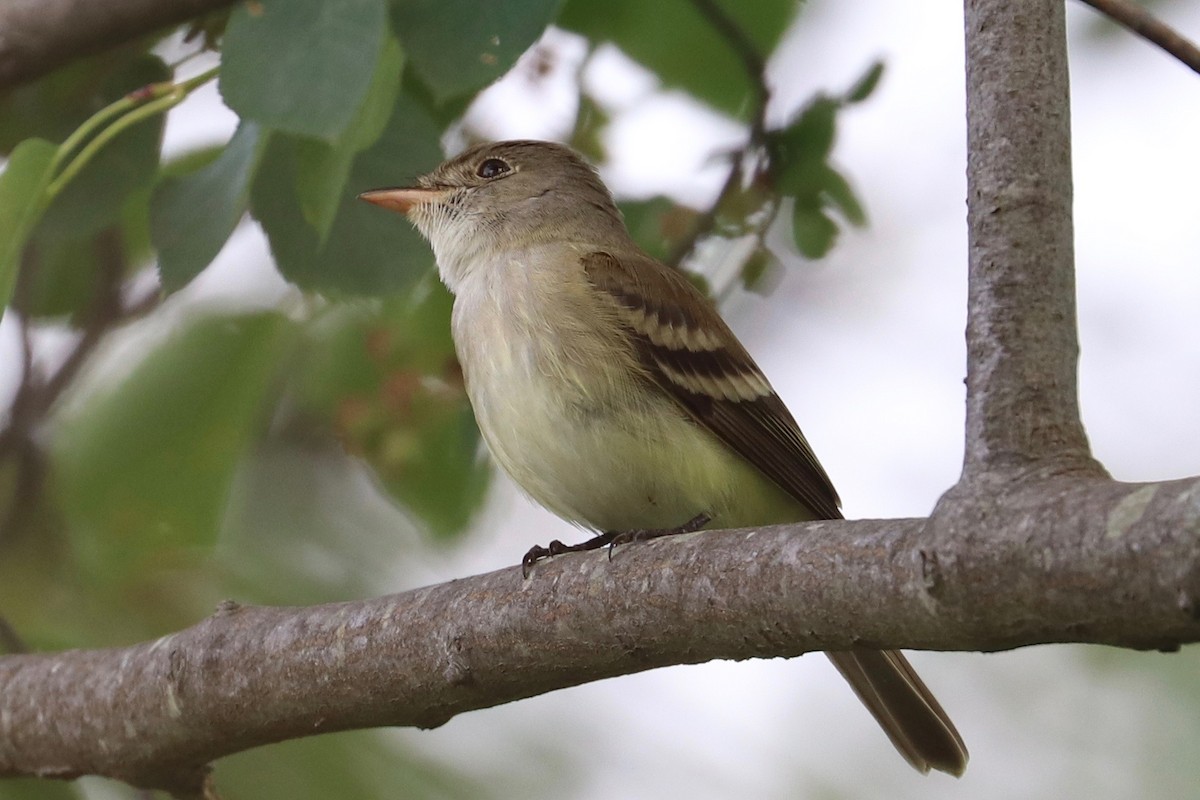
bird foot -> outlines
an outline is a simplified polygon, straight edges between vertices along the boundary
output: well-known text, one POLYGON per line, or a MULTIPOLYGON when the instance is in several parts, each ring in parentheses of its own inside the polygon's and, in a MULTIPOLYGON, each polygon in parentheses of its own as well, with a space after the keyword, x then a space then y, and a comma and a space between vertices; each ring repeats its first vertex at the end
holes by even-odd
POLYGON ((711 521, 712 517, 705 511, 683 524, 675 528, 655 529, 637 529, 622 531, 607 531, 576 545, 565 545, 559 540, 553 540, 546 546, 535 545, 522 557, 521 564, 523 578, 527 579, 533 565, 541 559, 572 552, 585 552, 607 546, 609 560, 611 560, 613 548, 619 544, 624 544, 667 536, 694 532, 700 530, 711 521))
POLYGON ((636 542, 649 540, 666 536, 676 535, 695 532, 701 529, 711 521, 712 517, 706 512, 702 512, 684 524, 673 528, 651 529, 636 529, 612 533, 611 539, 608 543, 608 557, 611 562, 613 550, 616 546, 636 542))

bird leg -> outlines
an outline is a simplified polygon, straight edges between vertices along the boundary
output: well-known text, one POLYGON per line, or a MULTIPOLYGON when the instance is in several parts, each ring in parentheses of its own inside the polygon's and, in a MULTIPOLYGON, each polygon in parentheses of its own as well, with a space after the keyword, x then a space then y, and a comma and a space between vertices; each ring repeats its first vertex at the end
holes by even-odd
POLYGON ((674 528, 654 529, 637 529, 622 531, 609 531, 599 534, 588 540, 574 545, 565 545, 559 540, 553 540, 545 547, 535 544, 524 556, 521 562, 523 578, 529 578, 529 571, 533 564, 544 558, 571 552, 586 552, 608 546, 608 554, 611 561, 612 550, 616 545, 658 538, 664 536, 695 532, 707 525, 713 517, 706 512, 702 512, 684 524, 674 528))
POLYGON ((707 512, 702 512, 681 525, 674 528, 650 529, 638 529, 616 532, 609 532, 608 552, 609 560, 611 561, 613 549, 618 545, 647 540, 668 536, 695 532, 703 528, 712 520, 712 516, 707 512))

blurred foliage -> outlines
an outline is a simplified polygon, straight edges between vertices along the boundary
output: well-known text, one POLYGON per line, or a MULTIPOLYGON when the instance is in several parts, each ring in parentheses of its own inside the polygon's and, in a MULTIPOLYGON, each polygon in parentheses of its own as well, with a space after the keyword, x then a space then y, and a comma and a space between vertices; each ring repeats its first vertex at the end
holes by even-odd
MULTIPOLYGON (((760 76, 749 74, 723 34, 691 0, 661 0, 651 3, 640 0, 613 0, 609 3, 590 0, 569 0, 559 20, 559 24, 599 42, 612 42, 633 58, 656 73, 668 87, 681 89, 721 111, 748 119, 752 113, 752 101, 760 76)), ((797 3, 792 0, 758 0, 751 2, 722 1, 716 3, 750 41, 764 62, 797 10, 797 3)))
POLYGON ((246 443, 262 428, 268 394, 295 335, 287 320, 272 312, 238 317, 222 315, 197 319, 166 339, 112 389, 96 391, 83 409, 63 414, 52 444, 57 486, 81 568, 94 580, 122 582, 131 574, 142 573, 191 551, 205 553, 213 547, 232 478, 246 443))
POLYGON ((787 126, 769 134, 768 146, 771 152, 775 184, 780 191, 793 199, 792 227, 795 246, 807 258, 819 258, 827 254, 836 240, 839 227, 829 212, 836 209, 849 224, 860 226, 866 223, 866 216, 847 180, 829 161, 835 139, 837 114, 848 105, 861 102, 870 96, 878 85, 883 73, 883 64, 877 61, 840 97, 820 95, 808 103, 787 126))
POLYGON ((508 0, 483 4, 470 0, 399 0, 391 5, 393 25, 412 61, 417 74, 439 104, 454 97, 472 94, 503 75, 555 19, 563 0, 508 0))
POLYGON ((211 263, 245 214, 249 199, 249 183, 261 158, 264 142, 260 127, 252 122, 243 122, 217 157, 192 171, 178 176, 166 176, 158 183, 149 205, 150 236, 157 252, 159 277, 164 291, 179 290, 211 263))
MULTIPOLYGON (((34 368, 23 372, 0 439, 0 614, 35 648, 119 645, 190 625, 230 593, 242 601, 301 604, 379 592, 414 542, 446 546, 462 539, 487 490, 490 472, 466 399, 449 332, 450 297, 433 276, 430 250, 402 220, 355 200, 363 190, 404 183, 441 161, 443 137, 481 90, 508 71, 552 22, 580 33, 595 47, 610 41, 654 72, 664 84, 748 124, 754 133, 743 159, 759 161, 708 213, 662 197, 621 203, 632 233, 648 252, 667 260, 707 237, 757 236, 758 245, 734 276, 749 290, 767 291, 781 267, 762 239, 785 197, 792 197, 796 247, 811 258, 829 251, 837 229, 830 210, 852 225, 866 219, 847 181, 830 163, 837 115, 875 88, 878 65, 844 96, 818 95, 781 131, 762 131, 762 81, 736 47, 751 47, 764 62, 797 11, 794 0, 698 3, 687 0, 512 0, 483 4, 459 0, 260 0, 206 18, 194 43, 142 41, 83 58, 0 99, 0 306, 16 309, 34 368), (164 112, 210 78, 168 61, 202 47, 202 39, 220 51, 219 93, 241 119, 229 142, 166 159, 162 155, 164 112), (277 273, 292 290, 266 310, 196 299, 193 283, 237 282, 239 276, 209 267, 248 217, 265 231, 277 273), (42 353, 44 341, 67 332, 67 343, 53 359, 42 353)), ((283 744, 231 757, 217 767, 225 797, 503 797, 499 784, 470 782, 395 746, 375 732, 283 744)), ((607 113, 580 88, 578 125, 569 139, 595 160, 603 160, 607 113)), ((80 796, 70 785, 0 781, 0 798, 80 796)))
POLYGON ((377 731, 356 731, 285 742, 255 751, 233 755, 217 763, 215 777, 224 800, 258 800, 267 785, 275 796, 290 798, 424 798, 428 800, 453 800, 457 798, 485 798, 503 796, 477 781, 449 773, 440 765, 390 746, 384 733, 377 731))
POLYGON ((62 782, 31 779, 11 779, 9 780, 0 780, 0 800, 77 800, 79 795, 76 789, 70 785, 62 782))

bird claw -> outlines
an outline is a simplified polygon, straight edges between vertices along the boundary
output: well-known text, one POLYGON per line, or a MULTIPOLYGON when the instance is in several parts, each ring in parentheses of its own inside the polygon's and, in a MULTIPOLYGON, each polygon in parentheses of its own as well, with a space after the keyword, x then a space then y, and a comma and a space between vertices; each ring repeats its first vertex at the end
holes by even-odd
POLYGON ((674 528, 656 529, 637 529, 622 531, 609 531, 576 545, 565 545, 559 540, 553 540, 545 547, 536 544, 522 557, 521 564, 523 580, 529 578, 531 568, 536 562, 545 558, 566 553, 588 551, 607 546, 608 561, 612 561, 613 550, 617 545, 648 540, 665 536, 694 532, 700 530, 712 520, 711 514, 702 512, 684 524, 674 528))
POLYGON ((592 550, 604 546, 610 539, 612 534, 602 534, 591 539, 576 545, 566 545, 559 540, 552 540, 547 547, 535 545, 524 555, 521 562, 523 579, 528 579, 531 567, 540 559, 572 552, 579 552, 592 550))

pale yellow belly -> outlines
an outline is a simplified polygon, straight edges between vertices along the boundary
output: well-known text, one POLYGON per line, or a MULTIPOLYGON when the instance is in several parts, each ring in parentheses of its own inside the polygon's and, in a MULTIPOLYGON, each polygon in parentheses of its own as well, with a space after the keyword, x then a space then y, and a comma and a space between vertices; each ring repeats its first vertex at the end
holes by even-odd
POLYGON ((489 447, 496 460, 531 498, 566 520, 599 531, 678 527, 703 512, 714 517, 709 527, 733 527, 806 519, 804 508, 707 431, 690 421, 681 409, 665 396, 642 396, 635 401, 604 399, 590 408, 566 401, 547 386, 539 390, 527 383, 520 404, 478 396, 491 393, 474 392, 473 402, 489 447))
POLYGON ((705 429, 695 423, 661 390, 636 383, 636 355, 615 336, 619 322, 602 318, 603 308, 586 306, 586 297, 568 292, 572 283, 533 284, 519 262, 494 264, 496 277, 489 283, 465 284, 456 298, 453 317, 456 344, 476 418, 493 457, 532 499, 574 524, 600 531, 675 528, 705 512, 714 518, 708 527, 736 527, 812 518, 803 507, 705 429), (552 318, 544 312, 552 306, 560 312, 552 318))

